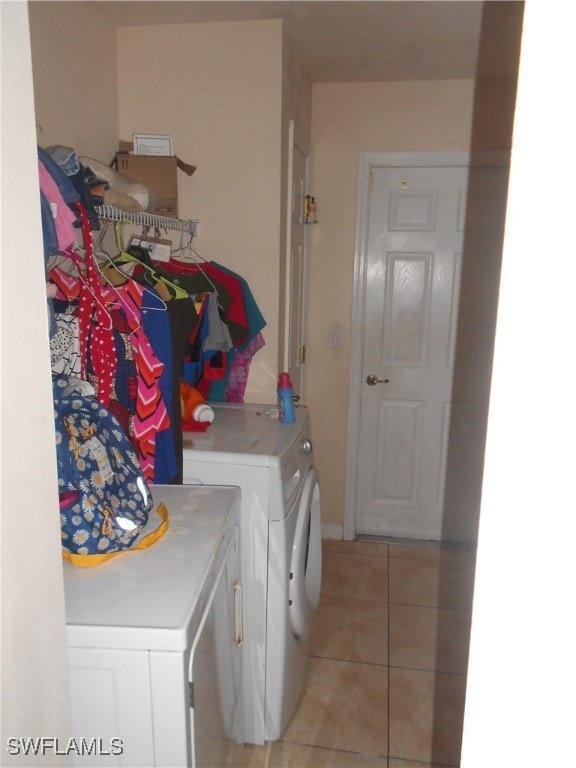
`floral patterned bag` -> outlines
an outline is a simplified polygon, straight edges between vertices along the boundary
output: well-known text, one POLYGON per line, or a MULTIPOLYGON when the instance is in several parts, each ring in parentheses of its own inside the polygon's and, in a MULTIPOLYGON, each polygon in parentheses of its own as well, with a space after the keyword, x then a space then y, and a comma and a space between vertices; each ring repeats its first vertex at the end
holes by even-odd
POLYGON ((163 535, 168 526, 166 509, 160 504, 157 511, 162 520, 160 527, 144 538, 138 540, 153 507, 152 497, 131 444, 117 419, 94 398, 79 394, 68 394, 71 388, 68 379, 59 378, 54 381, 54 406, 63 557, 75 565, 88 566, 97 565, 126 549, 148 547, 163 535))

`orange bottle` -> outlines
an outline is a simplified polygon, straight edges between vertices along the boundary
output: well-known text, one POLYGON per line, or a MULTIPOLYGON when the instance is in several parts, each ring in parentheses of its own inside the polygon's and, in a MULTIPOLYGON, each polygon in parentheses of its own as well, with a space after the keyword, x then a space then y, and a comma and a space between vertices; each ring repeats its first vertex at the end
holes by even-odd
POLYGON ((182 414, 183 427, 186 428, 187 424, 195 422, 207 426, 214 420, 214 410, 206 403, 202 394, 192 386, 183 380, 180 380, 180 398, 182 414))

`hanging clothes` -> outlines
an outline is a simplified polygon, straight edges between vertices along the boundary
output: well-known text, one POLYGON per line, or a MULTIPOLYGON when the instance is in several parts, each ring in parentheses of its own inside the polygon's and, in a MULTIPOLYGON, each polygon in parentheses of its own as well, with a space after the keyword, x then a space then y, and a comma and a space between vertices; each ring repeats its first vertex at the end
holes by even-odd
POLYGON ((54 312, 56 328, 50 339, 51 369, 53 374, 66 377, 80 379, 82 375, 82 367, 80 345, 80 334, 76 307, 65 302, 54 302, 54 312))
POLYGON ((147 480, 154 481, 156 434, 170 427, 171 423, 160 385, 164 365, 157 356, 144 330, 142 313, 143 299, 146 289, 135 281, 129 280, 123 285, 104 288, 103 293, 106 300, 111 302, 118 298, 130 328, 130 341, 133 357, 138 374, 137 379, 136 400, 133 420, 130 426, 129 436, 134 438, 142 471, 147 480))
MULTIPOLYGON (((75 233, 73 227, 78 225, 75 212, 70 207, 80 198, 66 177, 48 154, 41 148, 37 146, 37 154, 42 230, 45 269, 48 269, 49 261, 58 254, 60 249, 70 247, 75 239, 75 233)), ((49 333, 51 338, 57 331, 53 302, 53 297, 47 290, 47 304, 49 323, 49 333)))
POLYGON ((225 352, 233 347, 233 342, 227 325, 225 316, 217 293, 210 293, 207 297, 207 304, 206 308, 207 318, 207 334, 202 340, 202 348, 204 352, 212 350, 225 352))
POLYGON ((172 411, 174 423, 173 443, 176 462, 176 473, 172 482, 181 484, 183 480, 183 440, 181 420, 182 420, 180 397, 180 381, 185 363, 185 357, 188 347, 189 341, 198 325, 198 318, 194 302, 190 300, 167 301, 167 314, 170 325, 170 340, 172 363, 172 411))
POLYGON ((217 293, 229 332, 234 344, 241 343, 245 340, 248 332, 248 324, 242 295, 235 285, 228 283, 225 276, 215 271, 210 271, 209 262, 205 262, 201 265, 189 262, 181 262, 175 259, 171 258, 169 262, 152 262, 159 273, 164 275, 183 288, 191 295, 200 295, 206 293, 217 293))
MULTIPOLYGON (((234 351, 233 357, 229 366, 229 372, 223 384, 225 388, 223 398, 224 402, 237 403, 243 403, 248 380, 251 362, 256 353, 266 344, 262 334, 258 333, 255 337, 240 349, 234 351)), ((220 399, 217 388, 220 383, 213 383, 210 389, 208 397, 212 400, 216 400, 220 399)))
POLYGON ((82 259, 78 253, 70 249, 66 253, 76 266, 79 281, 79 294, 78 315, 80 334, 80 348, 82 373, 81 378, 86 379, 88 360, 90 355, 95 387, 98 399, 105 407, 109 405, 116 366, 116 356, 112 320, 107 310, 93 257, 93 244, 92 235, 84 207, 79 201, 73 204, 79 214, 84 242, 85 255, 82 259))
POLYGON ((224 321, 229 331, 232 343, 226 351, 220 343, 211 347, 209 334, 207 341, 202 343, 202 359, 197 361, 196 366, 186 365, 184 378, 187 382, 198 388, 207 399, 214 401, 243 402, 251 360, 256 352, 264 346, 264 340, 260 332, 267 324, 246 281, 233 271, 213 261, 191 262, 172 258, 164 267, 171 277, 189 290, 204 287, 208 290, 216 290, 224 321))
POLYGON ((115 414, 131 440, 147 480, 157 483, 182 483, 182 424, 180 386, 182 378, 198 388, 207 399, 243 402, 251 359, 264 344, 261 332, 266 323, 245 281, 233 272, 214 262, 183 260, 171 257, 169 262, 152 262, 148 253, 123 249, 120 235, 121 217, 115 216, 118 254, 114 259, 94 252, 93 231, 106 231, 95 207, 101 204, 102 181, 87 173, 73 150, 57 146, 48 152, 38 147, 38 167, 50 326, 50 348, 53 373, 67 376, 93 391, 95 397, 115 414), (129 275, 124 272, 123 264, 130 264, 129 275))
MULTIPOLYGON (((173 387, 170 351, 170 327, 164 303, 148 289, 129 279, 124 286, 99 286, 99 306, 104 307, 111 326, 112 337, 114 341, 114 366, 105 382, 108 386, 104 389, 100 363, 102 349, 97 336, 88 339, 86 345, 81 345, 80 358, 86 358, 79 377, 94 384, 99 402, 106 396, 106 405, 116 416, 130 438, 137 453, 146 479, 156 482, 172 482, 177 473, 174 438, 170 433, 163 446, 162 456, 156 469, 156 441, 158 434, 169 431, 172 424, 170 414, 173 404, 172 391, 173 387), (151 328, 156 341, 169 365, 165 374, 165 365, 157 355, 147 335, 151 328), (157 310, 144 309, 144 295, 147 301, 157 300, 157 310)), ((65 307, 64 313, 56 312, 60 321, 75 316, 81 329, 82 321, 83 279, 68 275, 66 281, 59 280, 59 290, 70 288, 70 293, 64 297, 73 301, 79 295, 79 300, 65 307)), ((60 359, 53 372, 61 371, 64 360, 60 359)), ((77 367, 66 369, 77 374, 77 367)), ((96 331, 99 326, 93 326, 92 333, 96 331)), ((54 270, 55 274, 61 275, 60 270, 54 270)))
POLYGON ((40 159, 38 161, 38 169, 41 191, 49 206, 56 234, 56 241, 57 247, 56 252, 71 247, 77 236, 77 231, 74 226, 76 222, 76 217, 70 208, 66 203, 57 184, 40 159))
POLYGON ((228 354, 227 374, 222 380, 212 382, 208 394, 209 400, 239 403, 244 402, 244 398, 250 366, 253 357, 265 344, 261 331, 265 327, 266 322, 257 304, 246 280, 230 269, 215 262, 210 262, 210 267, 229 277, 236 282, 240 289, 246 313, 248 330, 246 340, 231 350, 228 354))

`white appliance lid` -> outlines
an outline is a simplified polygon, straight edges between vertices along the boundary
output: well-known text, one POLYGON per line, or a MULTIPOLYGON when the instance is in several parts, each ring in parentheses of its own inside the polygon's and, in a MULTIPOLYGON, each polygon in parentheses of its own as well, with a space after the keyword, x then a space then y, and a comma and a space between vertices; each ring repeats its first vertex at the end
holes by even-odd
POLYGON ((307 424, 308 412, 304 407, 295 408, 296 420, 293 424, 282 424, 278 419, 278 409, 270 405, 244 404, 210 403, 215 413, 214 420, 205 432, 183 432, 183 448, 185 453, 189 451, 228 454, 240 454, 252 457, 259 456, 265 457, 281 456, 307 424))
MULTIPOLYGON (((193 638, 226 548, 224 544, 237 519, 236 512, 241 492, 235 488, 204 486, 154 486, 150 488, 156 505, 163 501, 168 509, 169 528, 165 535, 149 549, 123 553, 99 566, 84 568, 64 563, 65 602, 68 645, 72 647, 100 647, 130 649, 184 651, 193 638)), ((160 521, 156 513, 152 512, 144 533, 156 528, 160 521)))

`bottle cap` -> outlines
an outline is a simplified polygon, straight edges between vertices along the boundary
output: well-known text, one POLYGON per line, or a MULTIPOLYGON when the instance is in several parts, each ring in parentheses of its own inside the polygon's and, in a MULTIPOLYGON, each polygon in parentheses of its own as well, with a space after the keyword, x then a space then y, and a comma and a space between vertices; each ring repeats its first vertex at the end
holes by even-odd
POLYGON ((209 406, 205 404, 200 404, 194 409, 193 413, 193 417, 195 421, 202 422, 212 422, 214 418, 214 413, 213 409, 209 406))
POLYGON ((278 374, 278 388, 282 389, 286 388, 290 388, 292 386, 289 372, 282 372, 278 374))

